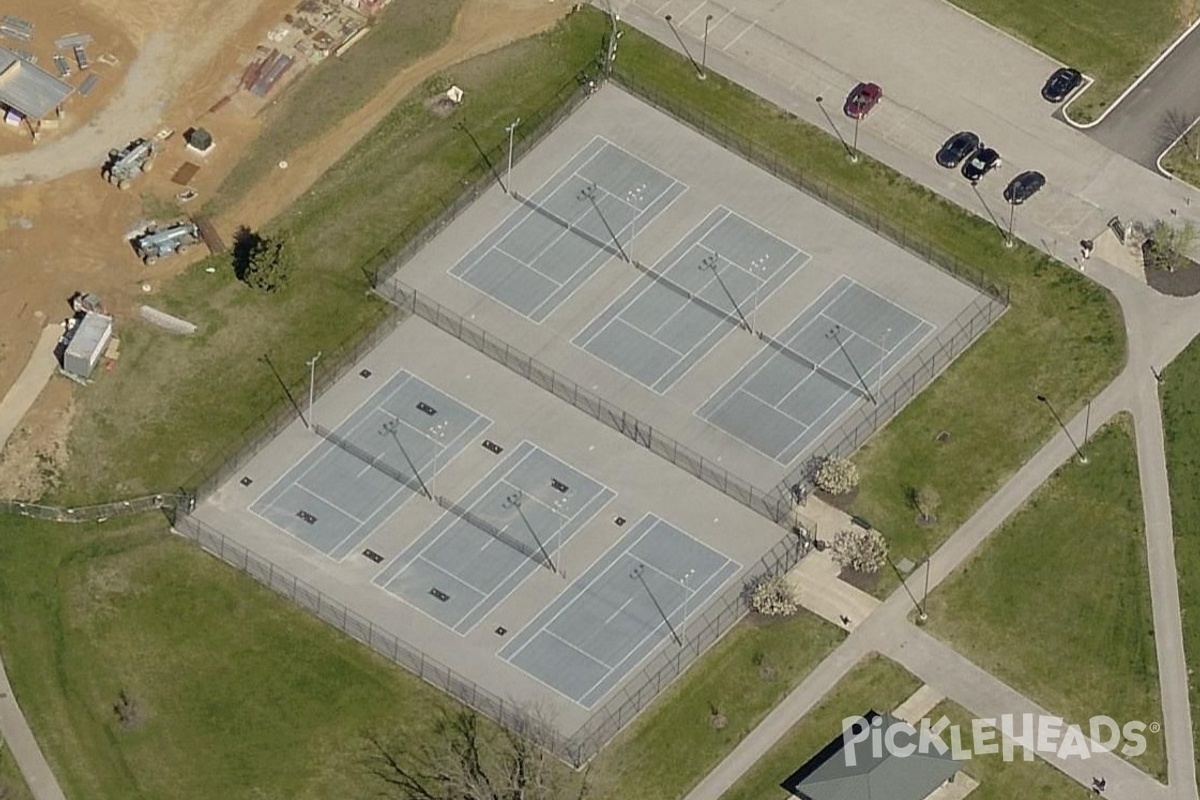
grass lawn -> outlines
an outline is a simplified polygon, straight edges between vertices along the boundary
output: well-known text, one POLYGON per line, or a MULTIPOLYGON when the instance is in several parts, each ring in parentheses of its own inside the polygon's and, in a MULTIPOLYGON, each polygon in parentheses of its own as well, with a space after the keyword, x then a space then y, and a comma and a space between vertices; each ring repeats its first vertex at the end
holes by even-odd
POLYGON ((1184 610, 1183 625, 1185 651, 1190 675, 1192 719, 1195 730, 1200 736, 1200 688, 1194 676, 1200 675, 1200 618, 1191 610, 1200 608, 1200 496, 1195 489, 1200 483, 1200 340, 1195 340, 1165 370, 1161 392, 1175 544, 1175 553, 1181 606, 1184 610))
POLYGON ((89 526, 58 525, 8 517, 0 544, 0 649, 23 708, 67 796, 100 800, 326 800, 331 797, 368 797, 378 788, 358 764, 365 733, 399 728, 414 740, 426 735, 444 696, 198 549, 167 533, 163 518, 151 515, 89 526), (127 730, 112 710, 122 689, 136 700, 141 724, 127 730))
MULTIPOLYGON (((430 217, 461 189, 463 177, 477 168, 478 156, 469 139, 452 128, 457 119, 437 119, 423 109, 419 96, 400 104, 273 227, 291 238, 301 263, 288 288, 272 296, 258 293, 237 282, 227 261, 209 259, 164 287, 155 304, 199 324, 201 333, 189 338, 171 336, 132 319, 123 323, 121 366, 78 395, 80 413, 69 443, 74 456, 64 470, 57 500, 75 504, 194 484, 239 448, 244 432, 286 401, 278 381, 262 357, 266 355, 298 395, 307 385, 306 360, 321 350, 327 365, 333 352, 365 335, 385 315, 384 305, 368 296, 364 270, 401 245, 398 236, 409 222, 430 217), (215 275, 203 271, 209 264, 219 267, 215 275)), ((578 13, 550 32, 455 67, 451 77, 468 93, 471 127, 485 148, 501 142, 506 122, 517 116, 527 119, 574 87, 577 74, 598 51, 606 22, 601 14, 578 13)))
POLYGON ((1194 127, 1187 135, 1173 146, 1162 159, 1162 166, 1172 174, 1175 178, 1186 182, 1195 187, 1200 187, 1200 127, 1194 127))
POLYGON ((0 798, 7 800, 33 800, 33 796, 18 768, 15 761, 5 744, 0 749, 0 798))
MULTIPOLYGON (((865 157, 855 166, 846 159, 837 140, 713 73, 705 83, 697 81, 689 62, 629 28, 622 39, 619 68, 656 93, 708 116, 710 122, 751 140, 757 150, 777 153, 779 162, 826 183, 855 200, 863 210, 902 222, 910 235, 924 237, 988 277, 1011 288, 1012 308, 993 328, 856 456, 863 481, 854 510, 887 534, 895 558, 906 556, 918 563, 988 497, 1056 431, 1056 423, 1034 399, 1037 392, 1050 396, 1061 414, 1068 417, 1118 373, 1126 357, 1123 321, 1114 300, 1104 289, 1020 242, 1011 250, 1004 249, 994 227, 877 162, 865 157), (927 530, 916 525, 910 490, 928 485, 942 497, 938 526, 927 530), (934 439, 942 429, 951 433, 951 441, 939 445, 934 439)), ((887 574, 878 583, 881 594, 896 586, 887 574)))
POLYGON ((282 97, 267 107, 264 127, 257 139, 247 147, 235 168, 224 180, 204 211, 218 211, 234 203, 255 184, 262 180, 280 160, 332 129, 342 118, 374 96, 397 72, 438 48, 450 35, 452 24, 465 0, 394 0, 376 19, 370 32, 342 56, 327 59, 298 81, 289 85, 282 97))
POLYGON ((675 800, 684 796, 699 780, 721 761, 795 685, 799 684, 843 638, 840 630, 803 610, 793 617, 776 620, 747 620, 737 626, 601 754, 591 772, 596 784, 592 796, 600 800, 624 800, 635 796, 641 800, 675 800), (711 725, 714 709, 726 718, 726 726, 719 730, 711 725))
MULTIPOLYGON (((1039 0, 951 0, 954 4, 1029 43, 1054 58, 1079 69, 1097 82, 1069 107, 1071 117, 1082 124, 1093 120, 1170 44, 1195 17, 1197 9, 1193 0, 1139 0, 1134 14, 1125 0, 1074 0, 1068 3, 1039 0)), ((1041 87, 1030 87, 1032 93, 1041 87)))
MULTIPOLYGON (((1033 800, 1083 800, 1095 797, 1089 789, 1080 785, 1060 772, 1048 763, 1038 758, 1027 762, 1019 754, 1010 762, 1005 762, 1001 754, 975 755, 963 763, 963 770, 980 784, 969 796, 970 800, 1011 800, 1015 798, 1029 798, 1033 800)), ((935 721, 944 716, 961 730, 964 747, 972 741, 971 726, 972 715, 960 706, 950 701, 943 701, 926 716, 935 721)))
POLYGON ((921 686, 920 681, 896 664, 882 657, 872 657, 860 663, 817 705, 806 715, 737 782, 722 796, 721 800, 792 800, 792 795, 779 784, 832 740, 841 736, 843 720, 873 710, 882 713, 895 709, 921 686))
MULTIPOLYGON (((1087 446, 1089 465, 1070 462, 1059 469, 1012 518, 994 533, 978 554, 929 598, 930 628, 976 663, 1067 720, 1085 725, 1093 715, 1105 714, 1119 721, 1140 720, 1149 723, 1161 720, 1152 614, 1145 560, 1144 528, 1136 456, 1129 417, 1122 416, 1096 433, 1087 446)), ((1162 736, 1147 733, 1147 751, 1132 761, 1163 780, 1167 771, 1162 736)))

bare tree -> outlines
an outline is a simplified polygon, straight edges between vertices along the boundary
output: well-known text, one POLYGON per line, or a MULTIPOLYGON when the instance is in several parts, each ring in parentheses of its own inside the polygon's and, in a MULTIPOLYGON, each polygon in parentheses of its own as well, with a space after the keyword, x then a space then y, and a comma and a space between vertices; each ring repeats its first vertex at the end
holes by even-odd
POLYGON ((397 800, 583 800, 587 792, 586 774, 581 779, 539 747, 511 732, 497 732, 484 725, 474 711, 461 710, 444 714, 425 743, 413 744, 410 735, 369 736, 365 766, 382 784, 383 796, 397 800))
POLYGON ((1157 220, 1154 225, 1144 245, 1144 254, 1149 264, 1172 272, 1190 261, 1191 253, 1200 242, 1200 228, 1189 220, 1176 225, 1172 225, 1162 220, 1157 220))
POLYGON ((1200 126, 1196 125, 1196 120, 1178 109, 1170 109, 1159 125, 1158 134, 1164 149, 1177 141, 1182 143, 1191 157, 1196 160, 1200 160, 1200 126))

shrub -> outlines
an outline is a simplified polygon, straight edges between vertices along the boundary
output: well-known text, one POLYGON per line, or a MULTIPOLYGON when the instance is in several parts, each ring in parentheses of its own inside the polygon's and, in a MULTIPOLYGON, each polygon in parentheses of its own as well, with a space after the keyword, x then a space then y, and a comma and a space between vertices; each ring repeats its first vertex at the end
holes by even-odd
POLYGON ((818 488, 832 495, 839 495, 848 493, 858 486, 859 478, 857 467, 848 459, 840 458, 829 458, 824 461, 818 469, 815 476, 815 482, 818 488))
POLYGON ((796 612, 800 608, 796 590, 785 575, 775 575, 762 579, 752 590, 750 606, 755 612, 767 616, 787 616, 796 612))
POLYGON ((886 541, 880 532, 873 530, 848 529, 838 533, 832 544, 832 559, 841 567, 862 573, 876 573, 886 562, 888 550, 886 541))

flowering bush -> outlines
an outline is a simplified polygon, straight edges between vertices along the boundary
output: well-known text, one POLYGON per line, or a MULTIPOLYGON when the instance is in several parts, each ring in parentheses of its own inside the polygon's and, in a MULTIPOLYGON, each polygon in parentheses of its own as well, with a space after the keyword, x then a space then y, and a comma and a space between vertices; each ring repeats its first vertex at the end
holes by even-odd
POLYGON ((839 495, 848 493, 858 486, 859 476, 856 466, 849 459, 837 458, 829 458, 824 461, 818 469, 815 476, 815 482, 818 488, 832 495, 839 495))
POLYGON ((877 530, 848 529, 838 533, 832 544, 831 552, 833 560, 841 567, 862 573, 873 573, 878 571, 886 561, 888 550, 886 540, 877 530))
POLYGON ((786 616, 795 613, 799 607, 798 597, 795 588, 787 579, 785 575, 776 575, 762 579, 752 590, 750 606, 755 612, 768 616, 786 616))

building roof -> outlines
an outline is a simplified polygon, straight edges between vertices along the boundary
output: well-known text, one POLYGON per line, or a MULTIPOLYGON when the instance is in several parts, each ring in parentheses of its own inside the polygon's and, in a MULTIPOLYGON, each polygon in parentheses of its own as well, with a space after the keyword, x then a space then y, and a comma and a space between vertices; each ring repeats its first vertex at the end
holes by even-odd
POLYGON ((8 49, 0 47, 0 103, 13 109, 30 118, 41 119, 48 117, 75 89, 72 85, 22 59, 8 49))
MULTIPOLYGON (((854 766, 849 766, 844 751, 844 738, 840 735, 783 783, 783 787, 803 800, 923 800, 959 771, 960 766, 949 753, 941 754, 931 747, 926 754, 918 750, 907 756, 890 755, 885 747, 881 757, 874 757, 870 739, 854 747, 854 766)), ((881 719, 884 732, 891 724, 900 722, 886 713, 881 719)), ((899 735, 897 744, 918 743, 915 735, 910 741, 899 735)), ((868 721, 881 716, 873 711, 864 716, 868 721)))
POLYGON ((65 352, 68 355, 82 357, 89 360, 92 354, 103 344, 111 329, 113 321, 111 317, 95 312, 87 312, 77 325, 74 330, 65 352))

